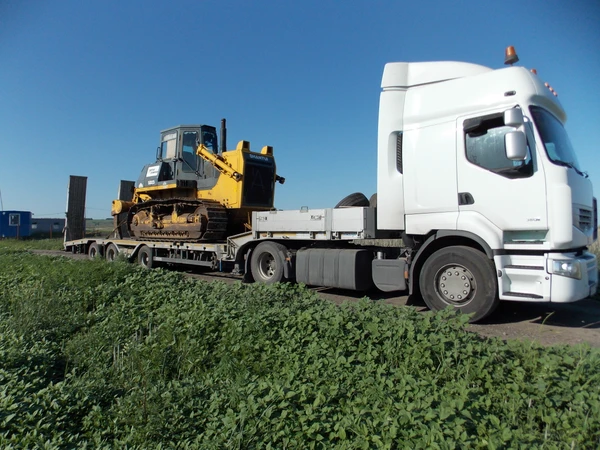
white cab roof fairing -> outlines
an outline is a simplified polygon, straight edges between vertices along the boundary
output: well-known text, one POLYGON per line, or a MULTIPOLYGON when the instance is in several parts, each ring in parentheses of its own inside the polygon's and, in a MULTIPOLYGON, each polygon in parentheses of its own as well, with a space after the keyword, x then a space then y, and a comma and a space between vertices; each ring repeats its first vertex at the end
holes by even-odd
POLYGON ((434 62, 420 62, 412 63, 402 62, 388 63, 385 65, 381 87, 385 90, 389 88, 405 88, 444 81, 452 79, 476 75, 494 70, 484 66, 470 63, 449 61, 436 61, 434 62))
POLYGON ((538 75, 530 75, 531 81, 536 91, 536 95, 532 96, 530 100, 531 102, 548 110, 556 116, 564 125, 567 120, 567 115, 560 101, 549 89, 538 75))

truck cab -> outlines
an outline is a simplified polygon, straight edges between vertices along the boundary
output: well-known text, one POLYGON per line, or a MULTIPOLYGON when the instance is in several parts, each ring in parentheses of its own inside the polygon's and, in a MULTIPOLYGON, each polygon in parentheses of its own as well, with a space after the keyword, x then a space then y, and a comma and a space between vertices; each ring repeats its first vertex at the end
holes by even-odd
POLYGON ((418 279, 431 255, 447 246, 465 246, 481 252, 493 263, 499 300, 570 302, 585 298, 596 292, 598 273, 596 257, 586 249, 597 237, 597 214, 590 181, 579 164, 565 129, 566 115, 553 89, 533 72, 519 66, 495 70, 483 66, 459 62, 426 62, 422 63, 390 63, 385 66, 380 103, 378 145, 378 198, 377 221, 379 230, 400 231, 407 242, 416 243, 411 275, 413 289, 421 282, 432 283, 433 292, 440 302, 461 307, 462 289, 444 289, 444 270, 435 270, 431 280, 418 279), (516 140, 524 147, 524 154, 514 158, 516 140), (506 120, 518 116, 521 120, 506 120))

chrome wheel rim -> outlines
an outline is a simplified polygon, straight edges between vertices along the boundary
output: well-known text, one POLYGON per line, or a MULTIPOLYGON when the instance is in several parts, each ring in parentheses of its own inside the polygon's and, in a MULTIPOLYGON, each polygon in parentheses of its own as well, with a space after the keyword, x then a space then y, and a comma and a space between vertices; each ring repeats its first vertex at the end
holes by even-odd
POLYGON ((471 302, 475 296, 477 287, 475 278, 470 270, 459 264, 450 264, 439 269, 435 276, 435 289, 438 296, 441 300, 450 305, 459 306, 464 306, 471 302))
POLYGON ((269 253, 263 253, 259 258, 258 263, 258 267, 261 277, 268 279, 272 278, 275 274, 276 268, 276 262, 274 257, 269 253))

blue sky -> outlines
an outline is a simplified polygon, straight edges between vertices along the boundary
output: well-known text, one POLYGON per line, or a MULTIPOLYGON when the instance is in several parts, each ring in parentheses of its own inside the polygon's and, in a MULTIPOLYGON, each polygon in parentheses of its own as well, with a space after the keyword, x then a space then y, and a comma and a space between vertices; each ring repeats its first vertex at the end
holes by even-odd
POLYGON ((539 75, 556 89, 568 115, 567 128, 582 164, 600 193, 600 170, 597 134, 600 124, 600 4, 597 0, 497 1, 261 1, 221 0, 189 1, 82 1, 0 0, 0 189, 5 210, 31 210, 36 217, 64 216, 68 175, 88 176, 87 217, 107 218, 120 179, 136 180, 144 164, 153 162, 160 130, 179 124, 205 123, 217 126, 222 116, 228 119, 228 141, 230 149, 241 139, 249 140, 254 150, 273 145, 279 172, 287 183, 277 186, 276 203, 277 208, 330 207, 350 192, 361 191, 370 196, 376 189, 377 114, 382 70, 385 62, 450 60, 467 61, 495 68, 503 67, 504 47, 514 45, 524 66, 537 69, 539 75))

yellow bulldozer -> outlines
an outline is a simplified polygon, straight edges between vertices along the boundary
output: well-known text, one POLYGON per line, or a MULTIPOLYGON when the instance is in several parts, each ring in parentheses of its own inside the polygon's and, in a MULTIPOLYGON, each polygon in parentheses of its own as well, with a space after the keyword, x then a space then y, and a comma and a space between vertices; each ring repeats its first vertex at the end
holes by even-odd
POLYGON ((221 143, 220 148, 215 127, 207 125, 182 125, 161 131, 160 145, 157 149, 156 162, 145 165, 134 187, 132 201, 113 200, 112 212, 118 237, 161 241, 215 242, 250 229, 252 211, 273 210, 275 183, 282 183, 286 180, 276 174, 276 166, 272 147, 266 146, 259 152, 251 152, 249 141, 240 141, 235 150, 226 151, 226 122, 224 118, 221 123, 221 143))

